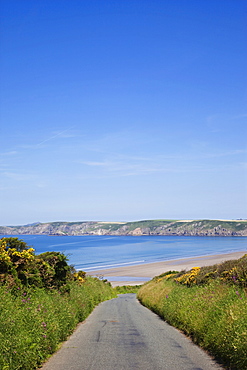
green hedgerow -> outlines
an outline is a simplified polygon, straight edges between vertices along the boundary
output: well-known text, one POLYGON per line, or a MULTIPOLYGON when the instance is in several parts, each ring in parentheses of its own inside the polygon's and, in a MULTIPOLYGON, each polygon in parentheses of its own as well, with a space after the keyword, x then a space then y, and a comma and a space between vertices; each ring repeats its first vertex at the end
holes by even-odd
POLYGON ((66 339, 73 331, 78 323, 84 320, 98 303, 116 296, 115 292, 111 286, 91 277, 87 277, 84 283, 70 282, 70 286, 69 293, 62 293, 58 290, 51 289, 50 291, 39 288, 19 288, 12 290, 5 286, 0 286, 0 369, 17 370, 17 369, 28 370, 35 369, 41 365, 50 354, 54 353, 60 343, 66 339))
POLYGON ((0 243, 0 364, 0 370, 29 370, 38 368, 46 358, 57 349, 58 345, 68 337, 80 321, 84 320, 98 303, 116 296, 115 292, 109 283, 105 283, 96 278, 86 277, 84 272, 80 271, 76 273, 72 267, 68 265, 66 256, 58 252, 47 252, 36 256, 33 248, 29 248, 25 243, 17 238, 1 238, 0 243))
POLYGON ((242 259, 234 261, 226 262, 222 264, 209 267, 192 269, 188 272, 183 272, 168 279, 158 277, 143 285, 138 292, 138 297, 140 302, 158 314, 172 325, 178 328, 191 337, 195 342, 215 356, 219 360, 230 369, 240 370, 247 369, 247 358, 246 354, 247 342, 247 294, 245 280, 240 280, 240 275, 245 279, 247 268, 245 255, 242 259), (236 279, 229 278, 233 272, 236 279), (224 276, 224 271, 228 272, 224 276))

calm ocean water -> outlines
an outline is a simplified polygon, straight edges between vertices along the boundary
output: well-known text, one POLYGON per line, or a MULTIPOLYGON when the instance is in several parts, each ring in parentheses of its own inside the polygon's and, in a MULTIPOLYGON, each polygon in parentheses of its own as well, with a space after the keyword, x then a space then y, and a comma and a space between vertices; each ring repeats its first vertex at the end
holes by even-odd
POLYGON ((73 264, 76 269, 81 269, 85 271, 104 268, 109 268, 119 266, 133 265, 181 258, 215 254, 228 253, 238 251, 247 252, 247 237, 208 237, 154 236, 140 236, 136 237, 130 236, 54 236, 32 235, 15 235, 14 237, 24 240, 27 244, 35 248, 35 253, 38 254, 49 251, 57 251, 62 252, 68 256, 69 264, 73 264))

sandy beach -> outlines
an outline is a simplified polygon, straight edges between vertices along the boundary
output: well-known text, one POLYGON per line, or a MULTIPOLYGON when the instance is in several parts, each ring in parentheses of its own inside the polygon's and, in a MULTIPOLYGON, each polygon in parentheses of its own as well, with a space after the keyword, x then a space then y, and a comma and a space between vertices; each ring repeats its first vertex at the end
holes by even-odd
POLYGON ((175 270, 179 271, 184 270, 189 270, 193 267, 199 267, 211 265, 220 263, 227 260, 233 259, 237 259, 243 256, 246 252, 242 251, 240 252, 236 252, 224 254, 211 255, 195 257, 184 258, 173 260, 152 263, 119 267, 107 269, 88 271, 86 274, 96 276, 103 277, 111 282, 112 286, 133 285, 142 284, 146 281, 152 279, 153 277, 170 270, 175 270))

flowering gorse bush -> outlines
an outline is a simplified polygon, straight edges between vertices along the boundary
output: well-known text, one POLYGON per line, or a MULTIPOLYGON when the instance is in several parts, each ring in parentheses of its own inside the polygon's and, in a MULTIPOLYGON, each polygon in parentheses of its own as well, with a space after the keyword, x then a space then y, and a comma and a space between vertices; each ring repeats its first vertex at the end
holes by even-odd
MULTIPOLYGON (((18 286, 32 286, 57 289, 65 285, 70 281, 74 279, 72 271, 72 267, 68 265, 66 256, 59 252, 46 252, 35 256, 34 249, 29 247, 26 243, 19 239, 9 237, 11 238, 4 238, 0 239, 0 284, 7 284, 11 287, 18 286)), ((82 282, 82 276, 79 272, 79 281, 82 282)))
POLYGON ((237 260, 232 260, 226 261, 220 264, 211 266, 206 266, 201 268, 197 267, 192 268, 189 272, 181 272, 176 275, 178 276, 172 275, 175 277, 174 281, 181 284, 189 286, 194 285, 202 285, 207 284, 211 281, 219 280, 222 282, 239 286, 247 287, 247 253, 244 256, 237 260))

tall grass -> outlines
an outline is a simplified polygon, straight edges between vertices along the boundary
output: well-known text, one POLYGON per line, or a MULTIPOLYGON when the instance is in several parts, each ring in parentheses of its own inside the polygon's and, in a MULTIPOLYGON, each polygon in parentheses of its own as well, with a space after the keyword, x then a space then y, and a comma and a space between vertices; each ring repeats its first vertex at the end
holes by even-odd
MULTIPOLYGON (((209 279, 208 274, 206 279, 202 280, 202 274, 196 269, 192 269, 190 273, 172 274, 164 274, 160 277, 156 278, 142 286, 138 293, 138 297, 142 304, 151 309, 172 325, 178 328, 191 337, 193 341, 212 354, 229 369, 235 369, 242 370, 247 369, 247 296, 246 286, 243 278, 243 274, 239 275, 241 282, 237 281, 236 271, 232 262, 228 264, 233 271, 235 278, 230 280, 229 274, 226 269, 223 276, 227 276, 227 279, 221 275, 216 278, 209 279)), ((222 270, 222 266, 218 266, 218 271, 222 270)), ((243 259, 240 264, 243 268, 243 259)), ((236 267, 240 263, 236 261, 236 267)), ((213 269, 215 272, 216 266, 213 269)))
POLYGON ((114 287, 114 291, 118 294, 136 293, 135 294, 139 291, 139 290, 141 286, 142 285, 125 285, 123 286, 118 286, 114 287))
POLYGON ((116 295, 110 285, 97 279, 88 277, 81 285, 74 281, 69 284, 69 292, 63 294, 58 290, 52 290, 48 293, 46 289, 34 288, 18 288, 10 289, 5 286, 0 286, 0 370, 15 370, 19 369, 28 370, 35 369, 41 365, 58 347, 59 343, 65 340, 73 331, 78 323, 86 318, 97 304, 102 301, 112 298, 116 295))

